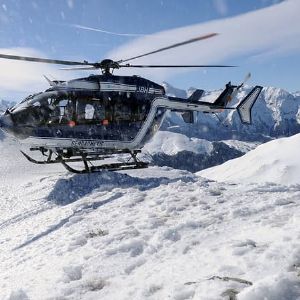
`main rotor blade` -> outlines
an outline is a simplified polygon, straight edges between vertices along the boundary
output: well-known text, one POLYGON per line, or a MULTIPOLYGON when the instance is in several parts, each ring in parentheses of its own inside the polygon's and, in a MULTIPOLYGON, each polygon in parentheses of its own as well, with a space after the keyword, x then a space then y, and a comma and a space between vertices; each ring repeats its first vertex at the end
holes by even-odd
POLYGON ((81 71, 79 70, 93 70, 97 69, 96 67, 92 65, 87 65, 89 66, 84 67, 86 66, 80 67, 82 66, 77 67, 63 68, 59 68, 59 70, 70 71, 77 70, 81 71))
POLYGON ((143 68, 222 68, 231 67, 235 67, 237 66, 229 65, 135 65, 127 64, 125 65, 119 65, 119 67, 124 67, 143 68))
POLYGON ((31 57, 24 56, 10 55, 4 54, 0 54, 0 58, 6 59, 17 60, 33 62, 37 62, 54 64, 69 65, 89 65, 93 66, 95 64, 91 63, 87 62, 88 61, 80 62, 73 61, 59 60, 50 59, 31 57))
POLYGON ((136 56, 123 60, 117 61, 118 63, 122 63, 128 61, 153 54, 156 53, 181 46, 192 43, 202 40, 210 38, 215 36, 219 34, 216 33, 213 33, 209 34, 194 38, 178 43, 168 46, 152 51, 147 53, 136 56))

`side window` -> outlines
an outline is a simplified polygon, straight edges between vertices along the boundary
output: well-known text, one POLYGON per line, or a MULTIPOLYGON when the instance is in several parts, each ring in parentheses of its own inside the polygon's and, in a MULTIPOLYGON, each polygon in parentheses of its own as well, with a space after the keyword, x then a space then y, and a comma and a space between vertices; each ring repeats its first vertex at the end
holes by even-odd
POLYGON ((104 107, 100 101, 99 99, 79 99, 77 102, 77 113, 76 111, 77 121, 81 124, 86 124, 84 123, 93 124, 98 124, 103 120, 105 119, 105 111, 104 107))
POLYGON ((95 112, 94 106, 90 104, 86 104, 85 109, 85 119, 88 120, 93 120, 94 116, 94 112, 95 112))

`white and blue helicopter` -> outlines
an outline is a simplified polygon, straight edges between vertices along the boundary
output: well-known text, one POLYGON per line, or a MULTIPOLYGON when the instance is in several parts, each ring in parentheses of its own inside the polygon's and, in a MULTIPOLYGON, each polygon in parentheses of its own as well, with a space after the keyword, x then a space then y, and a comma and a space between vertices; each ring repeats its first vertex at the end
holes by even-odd
POLYGON ((100 62, 92 63, 86 61, 80 62, 1 54, 0 58, 53 64, 66 65, 73 70, 91 70, 100 69, 102 74, 66 81, 47 80, 51 86, 46 91, 29 96, 18 104, 8 109, 0 118, 0 125, 1 129, 17 138, 24 144, 29 145, 30 151, 40 151, 45 159, 37 160, 22 151, 25 157, 33 163, 44 164, 62 163, 69 171, 77 173, 86 173, 105 170, 117 170, 141 168, 145 168, 148 164, 137 159, 137 155, 146 142, 157 132, 163 120, 165 113, 169 110, 181 113, 183 119, 187 122, 192 122, 192 112, 217 113, 227 110, 237 110, 242 123, 251 125, 251 110, 261 91, 262 86, 255 86, 245 98, 233 107, 227 107, 228 103, 235 97, 246 81, 250 78, 250 73, 241 85, 233 85, 229 82, 221 94, 212 103, 200 101, 204 91, 197 89, 188 99, 166 96, 164 87, 147 79, 137 76, 117 76, 112 74, 114 69, 125 68, 163 68, 232 67, 223 65, 136 65, 127 63, 138 58, 209 38, 217 35, 213 33, 181 42, 140 55, 117 61, 105 59, 100 62), (128 153, 132 160, 127 162, 103 164, 95 166, 93 162, 98 161, 116 154, 128 153), (83 168, 78 170, 71 166, 72 162, 83 162, 83 168))

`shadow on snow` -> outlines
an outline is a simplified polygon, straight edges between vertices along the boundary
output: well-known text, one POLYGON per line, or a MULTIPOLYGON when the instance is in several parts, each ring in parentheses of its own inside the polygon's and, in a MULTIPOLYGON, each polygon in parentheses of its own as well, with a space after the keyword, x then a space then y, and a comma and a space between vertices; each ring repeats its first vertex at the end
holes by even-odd
MULTIPOLYGON (((105 191, 109 192, 116 188, 136 188, 142 191, 148 190, 180 180, 186 182, 194 181, 193 177, 183 177, 172 179, 164 177, 138 178, 129 176, 130 175, 111 172, 102 172, 95 174, 79 174, 67 179, 59 179, 56 183, 53 189, 45 200, 51 201, 58 205, 67 205, 89 194, 93 191, 105 191)), ((14 250, 20 249, 59 229, 67 223, 73 217, 89 211, 94 210, 106 204, 116 200, 123 196, 126 192, 124 189, 124 192, 120 191, 117 192, 106 199, 87 203, 82 205, 75 210, 68 216, 60 220, 58 223, 51 226, 47 229, 31 238, 13 249, 14 250)))
POLYGON ((136 178, 126 174, 106 171, 102 171, 102 172, 90 174, 79 174, 75 175, 70 178, 63 178, 58 180, 50 193, 45 199, 57 205, 67 205, 89 194, 94 191, 101 192, 105 191, 109 192, 116 188, 136 188, 143 191, 158 187, 163 184, 167 184, 171 182, 177 181, 180 179, 183 181, 190 181, 193 179, 189 177, 183 177, 174 179, 170 179, 166 177, 136 178))

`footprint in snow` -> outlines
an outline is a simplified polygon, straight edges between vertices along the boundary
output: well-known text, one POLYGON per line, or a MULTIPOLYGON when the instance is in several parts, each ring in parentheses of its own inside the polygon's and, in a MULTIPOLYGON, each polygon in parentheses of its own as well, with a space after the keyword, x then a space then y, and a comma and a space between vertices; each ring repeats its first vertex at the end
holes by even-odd
POLYGON ((106 250, 106 255, 109 256, 115 255, 121 253, 129 253, 131 257, 135 257, 140 255, 144 252, 145 242, 144 240, 140 239, 132 239, 131 241, 122 243, 117 247, 109 249, 106 250))
POLYGON ((170 228, 163 232, 162 238, 165 240, 169 240, 173 242, 176 242, 180 240, 181 239, 181 235, 179 234, 178 230, 174 228, 170 228))
POLYGON ((146 263, 148 261, 145 258, 141 257, 142 258, 137 258, 134 262, 129 264, 125 269, 126 270, 124 270, 127 275, 131 274, 132 272, 138 268, 146 263))
POLYGON ((66 283, 68 283, 72 281, 76 281, 81 279, 82 277, 82 266, 80 265, 71 265, 63 267, 63 276, 62 281, 66 283))
POLYGON ((78 248, 83 246, 87 243, 87 239, 85 235, 77 235, 76 237, 72 238, 72 240, 69 245, 68 250, 68 251, 72 251, 78 248))
POLYGON ((233 250, 232 254, 238 256, 244 255, 246 253, 256 248, 257 246, 256 242, 250 239, 246 239, 245 241, 241 241, 237 242, 232 245, 234 249, 233 250))
POLYGON ((147 298, 150 297, 152 297, 154 294, 163 289, 163 285, 157 284, 150 284, 143 292, 143 296, 147 298))
POLYGON ((209 194, 212 196, 218 196, 222 195, 222 192, 220 188, 216 187, 212 187, 208 189, 209 194))

